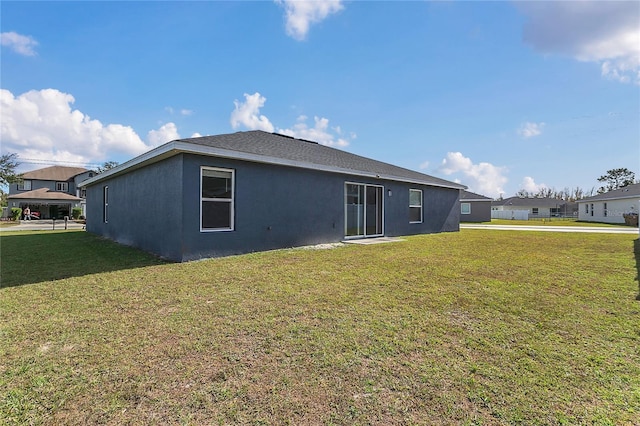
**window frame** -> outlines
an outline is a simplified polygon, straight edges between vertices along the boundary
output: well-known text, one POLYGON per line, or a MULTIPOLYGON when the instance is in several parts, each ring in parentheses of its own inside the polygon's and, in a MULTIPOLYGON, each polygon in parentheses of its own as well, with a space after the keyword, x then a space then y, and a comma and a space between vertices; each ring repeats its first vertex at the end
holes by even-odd
POLYGON ((32 180, 28 179, 27 180, 23 180, 17 183, 17 190, 22 191, 31 191, 32 189, 32 180), (27 186, 26 184, 28 183, 28 188, 25 187, 27 186))
POLYGON ((608 213, 607 204, 608 203, 604 202, 603 207, 603 215, 604 217, 608 217, 608 213))
POLYGON ((461 214, 466 215, 470 215, 471 213, 471 203, 467 202, 462 202, 461 205, 461 214), (467 210, 466 212, 464 208, 465 206, 469 208, 467 210))
POLYGON ((108 223, 108 216, 109 196, 109 187, 110 186, 107 185, 103 186, 103 223, 108 223))
POLYGON ((69 190, 69 183, 67 182, 63 182, 57 181, 56 184, 56 191, 61 192, 68 192, 69 190))
POLYGON ((200 207, 199 218, 199 226, 200 232, 206 233, 211 232, 227 232, 235 230, 235 170, 233 169, 224 168, 209 166, 200 166, 199 203, 200 207), (229 173, 231 174, 231 198, 203 198, 203 173, 205 170, 229 173), (213 202, 218 203, 230 203, 230 226, 221 228, 203 228, 203 207, 205 202, 209 203, 213 202))
POLYGON ((539 215, 539 208, 537 207, 533 207, 532 210, 531 214, 536 216, 539 215))
POLYGON ((409 223, 412 224, 416 224, 423 223, 423 208, 424 202, 423 191, 422 189, 418 189, 410 188, 409 191, 409 223), (420 203, 419 205, 415 204, 411 204, 411 193, 413 192, 418 192, 420 195, 420 203), (411 209, 416 209, 414 208, 419 208, 420 214, 419 213, 420 220, 418 221, 412 221, 411 218, 411 209))

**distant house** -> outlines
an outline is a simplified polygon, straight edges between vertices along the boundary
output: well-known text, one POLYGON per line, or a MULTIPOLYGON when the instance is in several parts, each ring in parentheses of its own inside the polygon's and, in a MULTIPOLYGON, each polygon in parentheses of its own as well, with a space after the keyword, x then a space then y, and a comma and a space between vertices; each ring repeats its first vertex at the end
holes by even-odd
POLYGON ((281 248, 376 237, 458 231, 460 214, 458 198, 462 185, 304 140, 262 131, 250 131, 222 135, 176 140, 163 145, 86 181, 88 215, 87 230, 124 244, 134 246, 172 260, 181 261, 281 248))
POLYGON ((460 218, 461 222, 491 222, 491 207, 492 199, 488 197, 461 189, 460 194, 460 210, 461 216, 460 218))
POLYGON ((578 219, 582 221, 599 222, 617 224, 621 224, 625 223, 624 214, 629 213, 638 213, 640 206, 640 182, 618 189, 610 191, 590 197, 578 200, 578 219))
POLYGON ((491 203, 492 218, 523 219, 529 219, 559 217, 575 217, 577 214, 577 207, 576 203, 566 201, 561 199, 551 198, 525 197, 519 197, 515 196, 500 200, 496 200, 491 203))
POLYGON ((94 176, 95 172, 83 168, 59 166, 52 166, 27 172, 21 175, 21 182, 9 184, 8 206, 24 209, 28 207, 33 215, 42 219, 60 219, 66 216, 71 216, 71 210, 76 207, 84 207, 84 195, 79 185, 83 180, 94 176))

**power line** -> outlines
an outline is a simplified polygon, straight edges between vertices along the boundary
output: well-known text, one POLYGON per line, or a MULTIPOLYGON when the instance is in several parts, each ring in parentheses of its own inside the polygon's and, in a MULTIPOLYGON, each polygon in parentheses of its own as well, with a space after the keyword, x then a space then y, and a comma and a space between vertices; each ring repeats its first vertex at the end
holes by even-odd
POLYGON ((33 159, 23 158, 19 156, 17 157, 21 163, 32 164, 43 164, 58 165, 63 164, 83 166, 90 167, 98 167, 101 165, 97 163, 81 162, 67 161, 59 160, 37 159, 33 159))

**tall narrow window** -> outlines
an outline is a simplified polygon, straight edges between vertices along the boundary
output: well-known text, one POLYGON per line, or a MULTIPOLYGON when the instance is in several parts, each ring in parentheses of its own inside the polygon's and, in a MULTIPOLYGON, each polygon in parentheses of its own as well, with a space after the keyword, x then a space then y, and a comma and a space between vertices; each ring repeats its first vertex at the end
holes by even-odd
POLYGON ((201 167, 201 182, 200 217, 201 231, 228 231, 234 229, 234 171, 229 169, 223 169, 207 167, 201 167))
POLYGON ((103 190, 103 221, 104 223, 108 223, 108 214, 109 196, 108 191, 109 187, 104 185, 103 190))
POLYGON ((471 204, 469 203, 461 203, 461 214, 471 214, 471 204))
POLYGON ((422 216, 423 196, 422 190, 410 189, 409 192, 410 199, 409 208, 409 219, 410 223, 422 223, 422 216))
POLYGON ((608 213, 607 208, 607 204, 605 201, 604 206, 604 217, 607 217, 608 213))
POLYGON ((591 204, 590 207, 590 215, 593 216, 594 216, 594 204, 591 204))

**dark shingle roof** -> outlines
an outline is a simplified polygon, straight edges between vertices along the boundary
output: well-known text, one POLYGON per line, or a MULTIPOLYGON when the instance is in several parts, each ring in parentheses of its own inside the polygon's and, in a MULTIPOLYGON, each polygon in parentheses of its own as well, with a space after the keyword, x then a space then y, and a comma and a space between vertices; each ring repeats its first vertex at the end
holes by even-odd
POLYGON ((347 152, 319 144, 315 142, 298 139, 283 135, 256 130, 236 133, 183 139, 172 141, 104 173, 86 181, 85 184, 91 185, 110 176, 125 173, 128 169, 140 167, 147 163, 181 152, 185 152, 273 164, 365 176, 459 189, 465 189, 463 185, 347 152))
POLYGON ((610 191, 590 197, 585 198, 577 201, 578 203, 583 202, 599 201, 620 199, 640 197, 640 183, 630 185, 614 190, 610 191))
POLYGON ((561 199, 551 198, 529 197, 511 197, 501 200, 497 200, 492 202, 492 206, 508 206, 531 207, 555 207, 563 204, 567 202, 561 199))
POLYGON ((460 193, 460 200, 475 201, 492 201, 492 198, 484 196, 479 194, 464 190, 463 189, 460 193))

